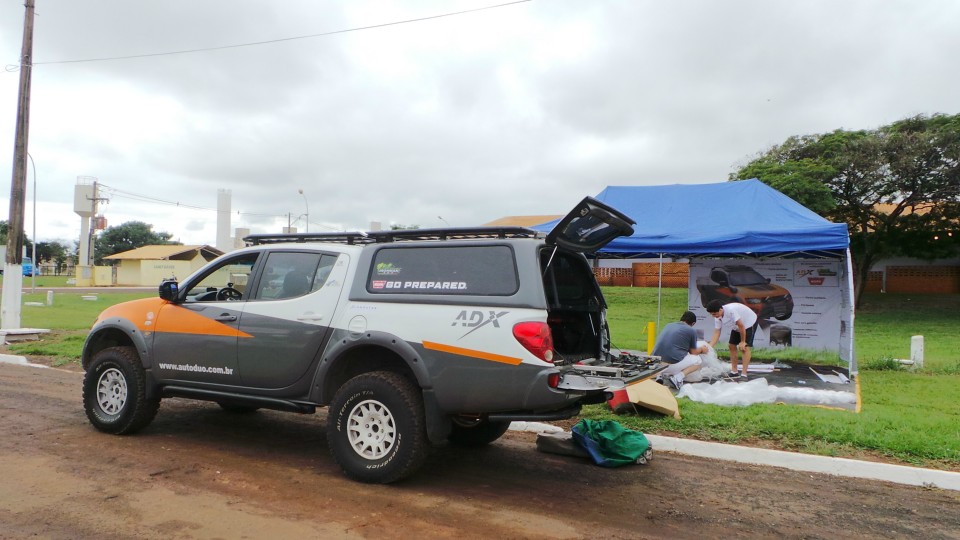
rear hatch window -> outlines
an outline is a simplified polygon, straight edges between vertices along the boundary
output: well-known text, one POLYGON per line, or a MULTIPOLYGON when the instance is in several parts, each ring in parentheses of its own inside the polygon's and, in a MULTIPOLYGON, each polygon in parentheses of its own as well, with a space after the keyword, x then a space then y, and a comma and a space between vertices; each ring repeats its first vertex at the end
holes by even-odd
POLYGON ((592 253, 598 250, 617 237, 627 235, 632 235, 634 231, 632 226, 636 223, 631 218, 591 197, 586 197, 555 226, 547 236, 546 243, 556 245, 575 252, 592 253))
POLYGON ((367 291, 374 294, 421 294, 444 295, 511 296, 517 292, 519 283, 514 252, 509 245, 491 245, 487 246, 430 246, 418 248, 404 247, 385 247, 377 251, 366 286, 367 291))

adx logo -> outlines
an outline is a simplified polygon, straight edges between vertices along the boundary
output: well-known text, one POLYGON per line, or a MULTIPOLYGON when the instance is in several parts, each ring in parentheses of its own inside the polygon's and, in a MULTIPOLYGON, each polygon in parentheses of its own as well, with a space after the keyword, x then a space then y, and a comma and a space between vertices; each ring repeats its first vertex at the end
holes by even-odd
POLYGON ((497 320, 510 312, 506 311, 497 312, 493 310, 489 310, 486 318, 483 312, 478 310, 472 311, 462 310, 450 326, 455 326, 459 325, 463 327, 468 327, 472 329, 464 334, 460 339, 481 328, 491 323, 494 328, 501 328, 497 320))

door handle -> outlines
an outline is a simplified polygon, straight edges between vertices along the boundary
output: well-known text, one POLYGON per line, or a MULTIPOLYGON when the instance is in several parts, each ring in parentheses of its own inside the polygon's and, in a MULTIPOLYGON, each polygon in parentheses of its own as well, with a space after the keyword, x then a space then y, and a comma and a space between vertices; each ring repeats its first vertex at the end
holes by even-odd
POLYGON ((323 320, 323 315, 306 314, 305 315, 298 317, 297 316, 297 320, 302 321, 318 321, 323 320))
POLYGON ((232 322, 237 320, 237 317, 232 315, 227 314, 223 314, 215 318, 216 321, 225 322, 232 322))

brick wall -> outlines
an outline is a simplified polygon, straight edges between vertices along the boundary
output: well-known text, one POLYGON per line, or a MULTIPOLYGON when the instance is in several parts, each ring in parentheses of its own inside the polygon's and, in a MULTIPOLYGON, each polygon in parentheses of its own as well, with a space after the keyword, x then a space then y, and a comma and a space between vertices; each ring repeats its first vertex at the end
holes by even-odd
MULTIPOLYGON (((887 266, 886 271, 886 291, 894 293, 918 293, 941 294, 953 294, 960 293, 960 266, 887 266)), ((870 285, 870 279, 866 285, 870 285)))
MULTIPOLYGON (((657 287, 660 277, 660 263, 634 263, 631 268, 612 268, 602 267, 593 269, 598 282, 605 286, 620 286, 657 287)), ((663 263, 662 287, 686 288, 689 280, 689 265, 685 263, 663 263)))
POLYGON ((658 263, 635 263, 632 265, 633 269, 633 285, 643 287, 656 287, 662 278, 662 285, 667 288, 687 288, 689 279, 689 263, 683 263, 671 262, 662 264, 662 277, 661 276, 661 265, 658 263))
MULTIPOLYGON (((904 293, 960 294, 960 266, 888 266, 886 270, 886 291, 904 293)), ((660 277, 660 263, 633 263, 632 268, 594 268, 595 275, 600 285, 611 286, 657 287, 660 277)), ((689 265, 685 263, 671 263, 663 263, 662 276, 663 287, 674 288, 687 288, 689 279, 689 265)), ((884 271, 870 271, 868 276, 864 291, 871 292, 880 292, 883 285, 884 271)))
POLYGON ((617 268, 601 267, 593 269, 595 277, 600 285, 605 286, 630 286, 633 278, 632 268, 617 268))
POLYGON ((864 287, 864 292, 881 292, 883 284, 883 271, 870 271, 868 274, 867 280, 864 287))

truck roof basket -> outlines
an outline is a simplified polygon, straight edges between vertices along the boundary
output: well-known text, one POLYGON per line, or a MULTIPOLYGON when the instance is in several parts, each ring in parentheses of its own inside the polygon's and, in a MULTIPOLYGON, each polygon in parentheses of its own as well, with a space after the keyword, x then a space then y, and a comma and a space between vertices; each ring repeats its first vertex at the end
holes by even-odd
POLYGON ((359 232, 309 233, 277 234, 260 234, 250 235, 242 239, 249 245, 256 245, 282 243, 308 243, 313 242, 340 243, 356 245, 402 241, 434 241, 476 239, 535 238, 542 237, 543 233, 523 227, 468 227, 460 228, 410 229, 386 231, 359 232))

